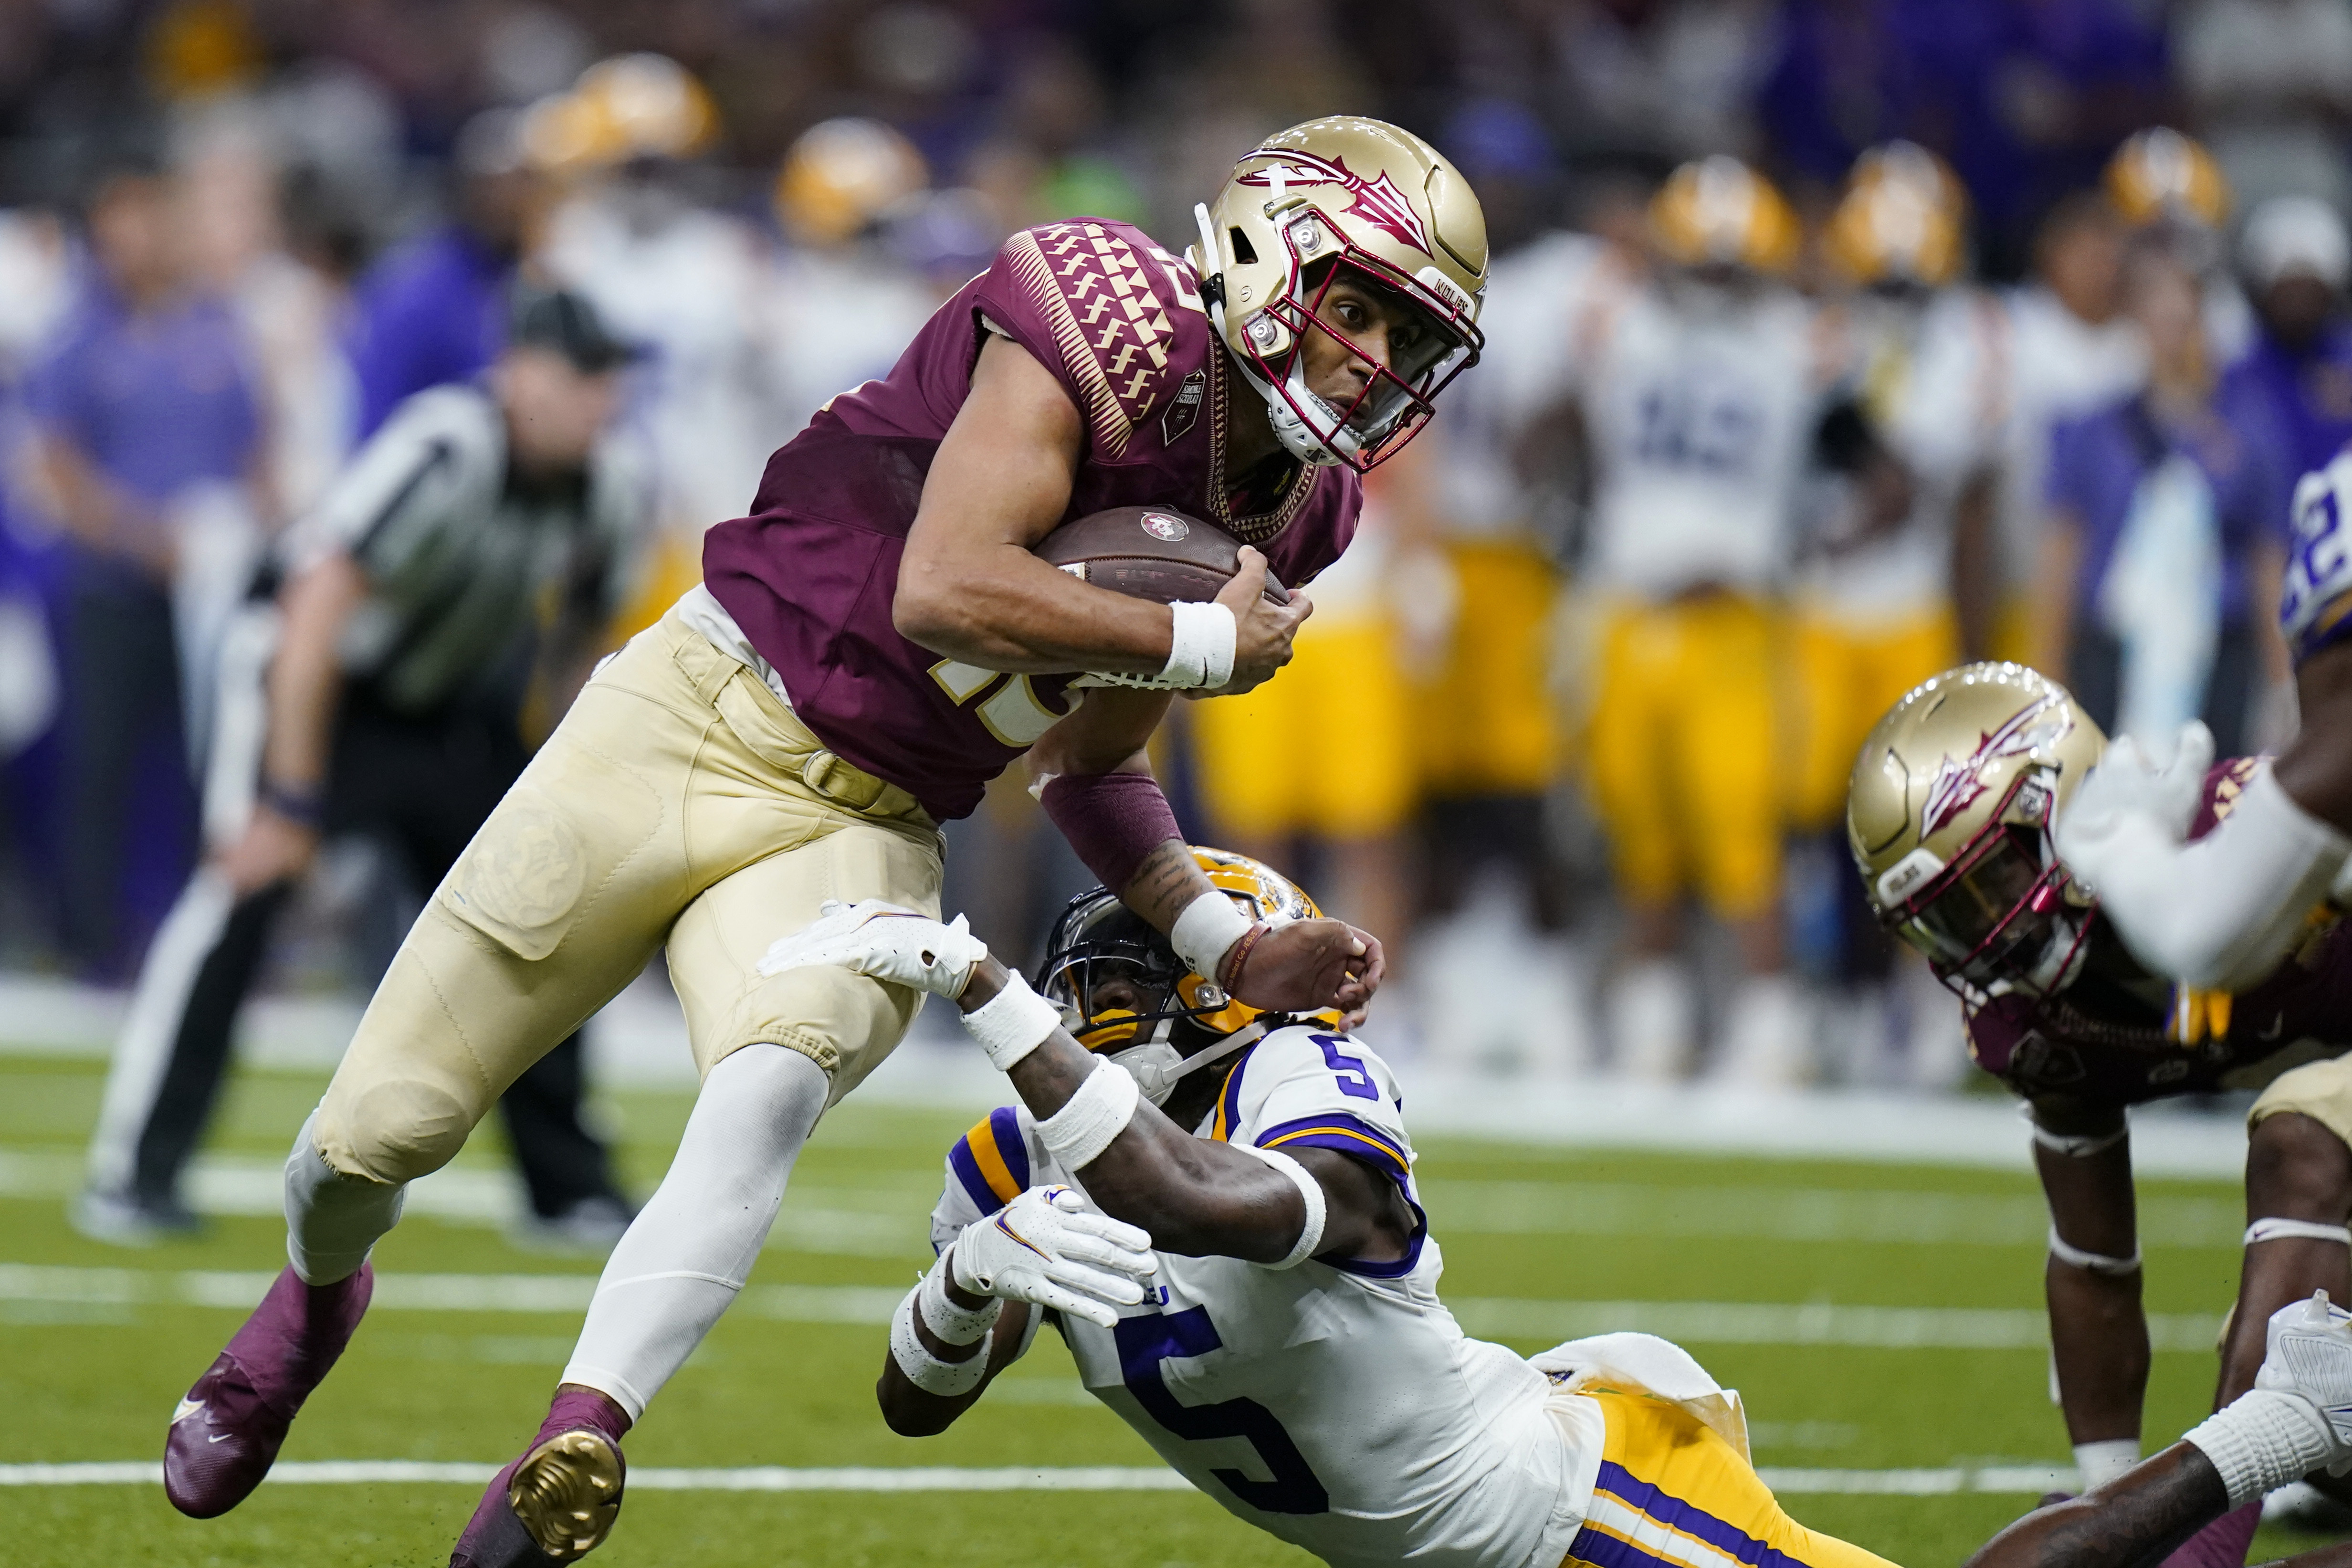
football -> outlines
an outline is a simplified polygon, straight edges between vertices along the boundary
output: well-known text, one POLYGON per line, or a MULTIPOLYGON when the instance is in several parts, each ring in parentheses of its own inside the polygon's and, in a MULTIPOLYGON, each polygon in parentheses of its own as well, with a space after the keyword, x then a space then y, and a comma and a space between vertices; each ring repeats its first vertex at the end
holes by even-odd
MULTIPOLYGON (((1129 595, 1163 603, 1213 600, 1238 570, 1238 541, 1218 526, 1166 507, 1125 507, 1104 510, 1067 522, 1049 534, 1034 550, 1039 558, 1094 585, 1129 595)), ((1276 604, 1287 603, 1287 590, 1269 574, 1264 595, 1276 604)))

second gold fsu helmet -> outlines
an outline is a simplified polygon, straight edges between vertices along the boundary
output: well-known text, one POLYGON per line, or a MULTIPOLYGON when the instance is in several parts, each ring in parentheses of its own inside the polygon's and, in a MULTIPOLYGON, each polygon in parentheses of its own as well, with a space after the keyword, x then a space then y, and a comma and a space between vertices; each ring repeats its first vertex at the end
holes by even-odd
POLYGON ((1203 299, 1223 340, 1265 400, 1283 447, 1301 461, 1368 468, 1400 449, 1429 417, 1437 393, 1476 358, 1483 341, 1475 324, 1489 272, 1485 217, 1475 195, 1457 170, 1423 139, 1379 120, 1337 115, 1293 126, 1244 154, 1215 200, 1194 208, 1199 237, 1193 258, 1202 280, 1203 299), (1330 285, 1344 276, 1407 305, 1412 324, 1391 338, 1389 362, 1347 408, 1326 403, 1307 385, 1301 348, 1311 328, 1345 341, 1348 332, 1322 310, 1330 285))

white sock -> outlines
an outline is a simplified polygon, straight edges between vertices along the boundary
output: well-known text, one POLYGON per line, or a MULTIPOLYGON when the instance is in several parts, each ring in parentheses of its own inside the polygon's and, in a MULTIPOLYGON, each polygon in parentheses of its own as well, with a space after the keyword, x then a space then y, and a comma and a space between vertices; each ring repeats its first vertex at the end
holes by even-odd
POLYGON ((674 1160, 661 1184, 624 1236, 605 1266, 574 1352, 560 1381, 599 1389, 619 1404, 634 1422, 717 1321, 744 1284, 781 1205, 793 1164, 827 1100, 830 1079, 807 1056, 781 1047, 761 1044, 742 1047, 721 1060, 706 1078, 674 1160))
POLYGON ((2258 1389, 2246 1393, 2184 1435, 2183 1440, 2196 1446, 2213 1465, 2228 1489, 2232 1510, 2305 1475, 2327 1462, 2336 1453, 2326 1418, 2307 1398, 2287 1392, 2258 1389))
POLYGON ((334 1283, 357 1273, 375 1242, 399 1221, 405 1184, 383 1184, 337 1172, 320 1154, 313 1139, 315 1110, 299 1132, 285 1167, 284 1189, 289 1261, 299 1278, 314 1286, 334 1283))

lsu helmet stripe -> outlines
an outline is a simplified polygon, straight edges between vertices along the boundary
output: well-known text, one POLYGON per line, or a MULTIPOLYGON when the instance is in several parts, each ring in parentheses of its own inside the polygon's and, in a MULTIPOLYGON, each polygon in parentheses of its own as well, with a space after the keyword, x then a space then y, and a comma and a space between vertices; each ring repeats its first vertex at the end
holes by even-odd
POLYGON ((1410 1175, 1410 1165, 1394 1142, 1356 1118, 1340 1113, 1331 1113, 1286 1123, 1264 1131, 1255 1140, 1258 1147, 1271 1149, 1294 1144, 1327 1148, 1365 1160, 1402 1184, 1410 1175))

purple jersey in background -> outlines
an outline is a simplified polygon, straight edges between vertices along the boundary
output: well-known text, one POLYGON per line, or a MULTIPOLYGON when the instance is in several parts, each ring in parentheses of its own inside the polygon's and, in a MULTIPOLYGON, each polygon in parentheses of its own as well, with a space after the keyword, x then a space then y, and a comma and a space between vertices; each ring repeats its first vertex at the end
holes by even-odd
POLYGON ((361 391, 356 441, 369 437, 407 397, 433 386, 469 380, 490 363, 503 346, 512 264, 460 226, 450 225, 394 249, 373 265, 356 286, 345 347, 361 391))
POLYGON ((2336 322, 2326 328, 2307 349, 2292 350, 2264 332, 2225 376, 2225 384, 2239 384, 2265 404, 2287 449, 2291 472, 2296 476, 2324 468, 2352 437, 2352 324, 2336 322))
POLYGON ((837 396, 770 460, 749 517, 719 524, 705 536, 705 582, 758 651, 778 672, 802 721, 835 753, 914 795, 937 819, 968 816, 989 782, 1071 708, 1067 676, 1006 676, 945 659, 898 635, 891 613, 899 563, 934 451, 965 398, 984 333, 992 330, 1018 343, 1055 374, 1086 420, 1087 436, 1066 521, 1114 507, 1159 504, 1202 516, 1263 549, 1281 582, 1300 585, 1335 561, 1354 532, 1362 493, 1357 475, 1341 468, 1305 468, 1268 511, 1234 517, 1223 453, 1233 399, 1258 396, 1233 370, 1202 308, 1193 270, 1129 224, 1082 218, 1015 233, 989 268, 934 313, 887 377, 837 396))

